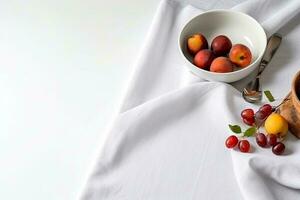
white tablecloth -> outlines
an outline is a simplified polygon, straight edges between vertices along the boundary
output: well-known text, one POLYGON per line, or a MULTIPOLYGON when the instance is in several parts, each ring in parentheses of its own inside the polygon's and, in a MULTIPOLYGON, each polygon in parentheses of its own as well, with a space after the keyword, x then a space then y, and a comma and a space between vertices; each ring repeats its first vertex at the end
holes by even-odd
POLYGON ((178 35, 186 22, 191 18, 207 9, 218 7, 228 8, 236 5, 233 9, 248 13, 258 20, 264 27, 269 35, 277 31, 283 35, 282 44, 268 67, 263 74, 262 83, 264 89, 270 89, 277 99, 276 104, 288 93, 293 75, 300 69, 300 59, 298 53, 300 49, 300 29, 299 20, 300 2, 295 0, 285 1, 273 0, 257 1, 247 1, 237 5, 241 1, 215 1, 210 3, 167 0, 161 2, 152 24, 147 40, 136 64, 136 71, 118 116, 113 125, 93 171, 82 194, 81 200, 111 199, 146 200, 185 200, 190 199, 267 200, 276 199, 293 200, 300 199, 300 142, 290 134, 286 142, 287 149, 283 156, 274 156, 270 149, 259 148, 251 137, 252 152, 246 154, 233 150, 225 149, 224 142, 229 133, 228 124, 242 124, 240 117, 240 111, 246 107, 257 109, 259 105, 254 105, 244 102, 238 89, 242 88, 249 78, 231 85, 222 83, 204 81, 189 73, 184 66, 183 61, 177 46, 178 35))

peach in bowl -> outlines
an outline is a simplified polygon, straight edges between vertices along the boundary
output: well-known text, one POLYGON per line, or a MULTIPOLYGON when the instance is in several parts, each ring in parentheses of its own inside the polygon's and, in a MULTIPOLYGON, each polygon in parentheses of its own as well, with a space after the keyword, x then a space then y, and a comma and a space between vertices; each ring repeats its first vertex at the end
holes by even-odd
POLYGON ((202 13, 187 22, 180 34, 179 41, 180 50, 186 65, 190 71, 201 78, 212 81, 229 82, 237 81, 249 75, 259 65, 265 50, 267 42, 267 38, 263 28, 257 21, 250 16, 241 12, 226 10, 214 10, 202 13))

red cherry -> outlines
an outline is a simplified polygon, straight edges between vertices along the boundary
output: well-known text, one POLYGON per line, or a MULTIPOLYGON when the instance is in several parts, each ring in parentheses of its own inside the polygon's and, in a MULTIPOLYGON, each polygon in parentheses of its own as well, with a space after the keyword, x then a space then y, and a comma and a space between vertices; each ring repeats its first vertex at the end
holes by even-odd
POLYGON ((267 142, 269 146, 274 146, 277 142, 277 136, 273 134, 269 134, 267 137, 267 142))
POLYGON ((268 116, 264 111, 260 110, 256 112, 255 115, 255 119, 262 121, 264 121, 268 116))
POLYGON ((226 140, 225 143, 225 144, 227 148, 233 148, 237 145, 238 141, 238 138, 234 135, 229 136, 226 140))
POLYGON ((256 141, 259 146, 264 147, 267 145, 267 137, 262 133, 260 133, 256 135, 256 141))
POLYGON ((254 118, 254 113, 253 109, 244 109, 241 113, 241 115, 242 119, 246 119, 251 120, 254 118))
POLYGON ((246 153, 250 151, 250 143, 246 140, 241 140, 238 145, 239 148, 241 152, 246 153))
POLYGON ((272 112, 273 108, 270 104, 264 104, 264 105, 260 107, 259 111, 261 111, 266 115, 264 116, 269 116, 272 112))
POLYGON ((255 119, 253 118, 249 119, 243 118, 243 122, 248 125, 251 126, 255 123, 255 119))
POLYGON ((272 148, 272 152, 277 155, 281 155, 284 151, 285 149, 285 145, 283 143, 279 142, 275 144, 272 148))

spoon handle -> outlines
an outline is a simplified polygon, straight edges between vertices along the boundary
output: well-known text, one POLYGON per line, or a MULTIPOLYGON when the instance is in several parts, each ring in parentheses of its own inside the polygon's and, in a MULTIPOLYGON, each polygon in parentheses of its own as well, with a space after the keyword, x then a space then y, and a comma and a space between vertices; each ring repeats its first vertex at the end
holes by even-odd
POLYGON ((280 45, 282 38, 279 34, 274 34, 269 38, 266 49, 260 64, 258 72, 257 77, 261 77, 260 76, 268 64, 271 60, 277 50, 280 45))

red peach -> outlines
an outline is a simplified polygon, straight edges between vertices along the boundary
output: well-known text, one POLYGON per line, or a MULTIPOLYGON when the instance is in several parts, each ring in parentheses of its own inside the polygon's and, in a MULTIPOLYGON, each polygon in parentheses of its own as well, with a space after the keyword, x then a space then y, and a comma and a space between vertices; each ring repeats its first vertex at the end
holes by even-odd
POLYGON ((242 44, 237 44, 233 46, 230 51, 229 56, 230 61, 237 65, 238 66, 243 68, 247 66, 251 63, 252 57, 252 55, 250 49, 246 46, 242 44))
POLYGON ((207 49, 202 49, 204 50, 201 50, 195 55, 194 60, 194 64, 198 67, 202 69, 209 69, 209 67, 214 59, 215 57, 213 53, 211 53, 213 52, 207 49))
POLYGON ((200 34, 195 34, 188 38, 187 45, 189 52, 194 55, 199 51, 203 49, 207 49, 208 48, 208 44, 207 39, 203 36, 205 35, 203 35, 199 33, 200 34))
POLYGON ((234 65, 233 64, 227 57, 217 57, 217 58, 212 61, 214 62, 212 62, 210 67, 210 71, 220 73, 232 72, 233 70, 234 65))
POLYGON ((216 37, 215 37, 212 42, 211 44, 211 48, 214 54, 218 56, 224 56, 228 54, 232 46, 232 44, 229 38, 224 35, 220 35, 216 37))

